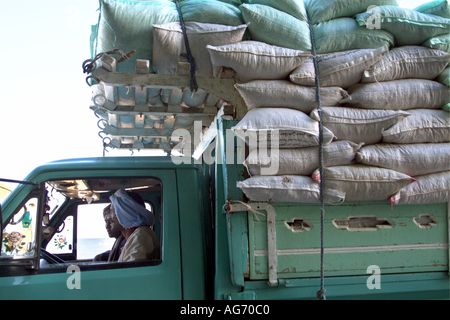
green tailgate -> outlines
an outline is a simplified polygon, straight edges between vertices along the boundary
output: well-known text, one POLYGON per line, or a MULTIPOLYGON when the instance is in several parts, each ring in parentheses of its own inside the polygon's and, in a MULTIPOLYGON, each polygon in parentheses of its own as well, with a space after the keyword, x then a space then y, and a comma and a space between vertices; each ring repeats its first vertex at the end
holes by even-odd
MULTIPOLYGON (((448 271, 448 232, 447 203, 427 205, 408 205, 391 207, 384 202, 363 202, 326 206, 324 226, 325 265, 325 276, 366 275, 369 267, 373 265, 378 266, 383 274, 448 271), (359 218, 350 220, 350 231, 346 229, 347 219, 355 216, 359 218), (373 216, 377 216, 376 223, 373 223, 373 216), (372 224, 380 227, 369 228, 372 224), (378 231, 359 231, 369 229, 378 231)), ((320 207, 316 205, 273 204, 276 214, 277 278, 289 278, 320 277, 320 242, 321 238, 320 207)), ((267 236, 267 224, 265 216, 255 216, 249 212, 249 247, 250 279, 268 279, 267 236)))

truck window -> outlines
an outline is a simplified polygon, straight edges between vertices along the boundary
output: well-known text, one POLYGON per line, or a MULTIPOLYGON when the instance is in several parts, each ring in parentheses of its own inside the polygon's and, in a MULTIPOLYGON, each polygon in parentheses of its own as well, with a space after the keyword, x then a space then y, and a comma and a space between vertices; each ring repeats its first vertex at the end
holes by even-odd
MULTIPOLYGON (((109 197, 119 189, 127 191, 132 191, 139 194, 145 202, 145 208, 155 215, 155 225, 148 227, 152 233, 160 251, 162 247, 161 243, 162 213, 161 199, 162 193, 162 184, 160 180, 155 178, 136 177, 121 177, 119 178, 109 178, 49 181, 47 185, 48 195, 48 225, 43 225, 43 230, 50 230, 50 234, 44 239, 42 246, 44 258, 41 254, 41 268, 53 269, 55 273, 57 268, 67 264, 81 264, 83 268, 96 267, 103 263, 107 263, 109 268, 113 267, 114 262, 119 267, 124 267, 124 263, 117 263, 117 259, 113 261, 108 259, 110 250, 119 244, 124 245, 126 241, 115 241, 119 236, 113 236, 107 231, 104 210, 111 203, 109 197), (59 205, 51 204, 56 198, 59 205), (60 199, 61 194, 66 199, 60 199)), ((155 265, 160 263, 152 261, 151 265, 155 265)))
POLYGON ((53 254, 69 254, 73 252, 73 240, 74 220, 74 216, 68 216, 64 221, 62 225, 56 231, 52 238, 49 242, 46 248, 47 251, 53 254))
POLYGON ((83 259, 92 260, 97 255, 107 251, 110 251, 116 239, 113 237, 109 237, 105 227, 105 222, 103 214, 103 210, 109 204, 86 204, 78 206, 77 215, 78 215, 77 228, 78 232, 77 237, 77 260, 85 260, 83 259))
POLYGON ((2 233, 1 254, 0 258, 28 259, 33 257, 35 253, 36 237, 36 222, 38 203, 38 198, 30 198, 18 211, 12 218, 3 230, 2 233))

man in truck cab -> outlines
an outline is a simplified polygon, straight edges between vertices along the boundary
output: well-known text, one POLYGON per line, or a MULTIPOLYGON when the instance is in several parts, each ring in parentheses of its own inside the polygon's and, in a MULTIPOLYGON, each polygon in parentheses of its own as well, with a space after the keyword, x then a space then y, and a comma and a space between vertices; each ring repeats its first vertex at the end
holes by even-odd
POLYGON ((105 227, 110 238, 115 238, 116 240, 113 245, 112 249, 102 253, 94 257, 93 261, 109 261, 107 262, 117 261, 124 246, 126 242, 126 240, 122 233, 124 229, 118 222, 116 217, 111 212, 111 203, 103 209, 103 214, 105 222, 105 227))
POLYGON ((123 227, 122 233, 126 240, 126 243, 119 257, 118 262, 122 262, 146 260, 160 259, 160 245, 159 240, 154 231, 150 228, 155 222, 154 214, 145 208, 145 203, 141 196, 134 192, 127 192, 123 190, 118 190, 110 197, 111 203, 111 212, 113 220, 117 220, 119 224, 123 227))

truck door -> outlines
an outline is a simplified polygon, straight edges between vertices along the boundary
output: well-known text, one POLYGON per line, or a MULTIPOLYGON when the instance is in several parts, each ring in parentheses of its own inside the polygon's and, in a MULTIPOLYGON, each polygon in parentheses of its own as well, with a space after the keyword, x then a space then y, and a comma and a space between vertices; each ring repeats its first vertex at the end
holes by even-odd
MULTIPOLYGON (((4 224, 0 261, 0 299, 178 299, 182 299, 178 206, 178 198, 174 170, 142 170, 126 175, 118 170, 104 170, 95 177, 78 177, 73 173, 68 173, 61 179, 46 180, 45 187, 38 193, 29 193, 4 224), (93 261, 94 256, 107 250, 114 240, 106 238, 96 241, 105 234, 102 208, 108 204, 109 195, 116 189, 132 190, 139 193, 153 208, 156 222, 153 228, 160 240, 161 258, 156 260, 124 262, 110 261, 93 261), (62 199, 56 201, 56 194, 63 195, 62 199), (101 208, 94 205, 100 203, 101 208), (52 201, 59 202, 56 206, 52 201)), ((5 209, 4 215, 11 211, 10 207, 5 209)))

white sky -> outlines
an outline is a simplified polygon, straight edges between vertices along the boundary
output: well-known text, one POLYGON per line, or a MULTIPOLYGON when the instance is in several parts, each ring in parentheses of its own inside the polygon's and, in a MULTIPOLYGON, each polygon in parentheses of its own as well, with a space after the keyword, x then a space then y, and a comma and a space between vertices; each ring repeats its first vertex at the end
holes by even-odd
POLYGON ((90 26, 96 23, 96 11, 99 2, 92 0, 46 0, 40 1, 27 0, 20 2, 8 1, 2 2, 0 25, 1 34, 0 67, 1 80, 0 89, 1 102, 0 131, 0 177, 12 179, 22 179, 35 167, 53 160, 65 158, 92 156, 102 156, 101 140, 97 135, 96 118, 90 108, 90 89, 85 83, 81 65, 84 60, 90 58, 89 44, 90 26))
MULTIPOLYGON (((19 2, 13 1, 2 1, 0 25, 1 34, 0 67, 0 106, 1 110, 0 123, 0 177, 11 179, 23 179, 34 168, 50 161, 68 158, 102 156, 102 143, 98 136, 97 119, 89 108, 91 95, 81 68, 82 62, 90 57, 89 42, 91 24, 97 23, 98 0, 24 0, 19 2)), ((398 0, 399 4, 404 7, 413 8, 428 1, 416 0, 398 0)), ((15 187, 12 183, 6 186, 15 187)))

